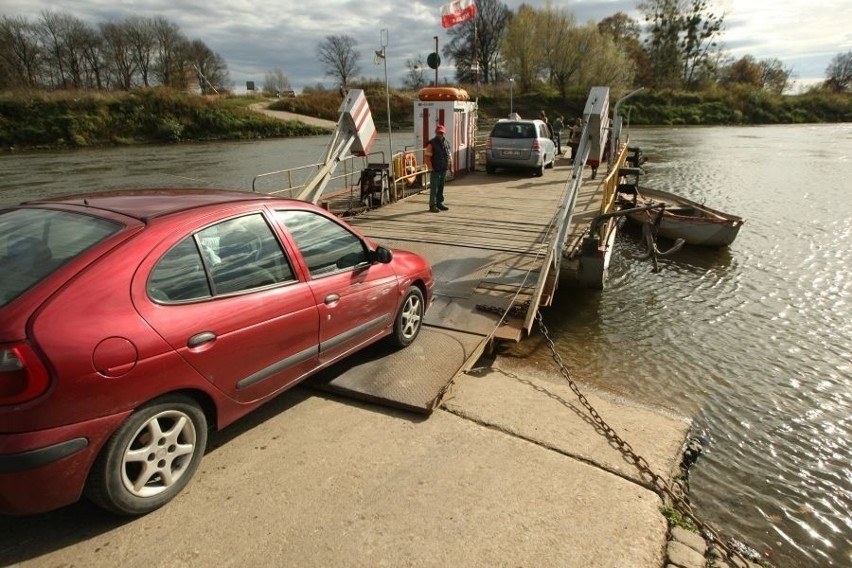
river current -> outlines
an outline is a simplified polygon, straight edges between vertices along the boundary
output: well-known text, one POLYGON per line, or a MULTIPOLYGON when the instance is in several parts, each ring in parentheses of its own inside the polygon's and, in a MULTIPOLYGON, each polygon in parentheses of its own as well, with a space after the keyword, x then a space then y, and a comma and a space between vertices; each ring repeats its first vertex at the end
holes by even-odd
MULTIPOLYGON (((632 129, 630 141, 649 157, 641 183, 679 194, 747 219, 735 243, 722 251, 686 248, 660 261, 661 271, 654 273, 635 234, 619 234, 604 291, 560 289, 554 307, 544 310, 545 321, 568 368, 583 382, 692 417, 704 450, 690 474, 691 500, 701 520, 763 552, 778 566, 852 566, 852 421, 852 165, 852 124, 748 127, 656 128, 632 129)), ((250 190, 254 174, 317 162, 325 149, 327 138, 0 154, 0 206, 38 197, 118 187, 224 187, 250 190)), ((540 368, 551 363, 545 344, 537 334, 506 353, 522 364, 540 368)), ((394 141, 407 141, 411 133, 394 133, 394 141)), ((374 148, 387 144, 380 136, 374 148)))

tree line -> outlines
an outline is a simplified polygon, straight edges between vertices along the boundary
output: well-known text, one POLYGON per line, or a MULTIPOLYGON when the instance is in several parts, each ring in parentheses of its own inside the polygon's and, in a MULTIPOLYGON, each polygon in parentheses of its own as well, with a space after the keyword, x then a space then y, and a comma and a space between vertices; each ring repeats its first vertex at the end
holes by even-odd
POLYGON ((95 27, 70 14, 45 10, 35 22, 23 17, 3 16, 0 20, 0 90, 36 89, 52 90, 63 89, 128 90, 137 87, 165 86, 179 90, 197 89, 204 94, 217 92, 232 87, 224 58, 211 50, 201 39, 189 40, 177 26, 161 16, 151 17, 134 16, 120 21, 100 23, 95 27))
MULTIPOLYGON (((697 91, 718 87, 751 87, 780 95, 791 87, 793 71, 776 58, 758 60, 749 54, 734 60, 719 46, 724 29, 724 14, 717 12, 708 0, 639 0, 642 23, 620 12, 594 23, 579 24, 569 10, 549 4, 541 9, 523 4, 514 12, 501 0, 478 0, 476 19, 448 29, 450 39, 441 52, 445 59, 454 63, 456 82, 468 85, 513 83, 521 93, 549 88, 565 100, 570 89, 584 93, 593 85, 606 84, 621 92, 639 86, 655 89, 697 91)), ((233 87, 224 59, 199 39, 190 40, 167 18, 135 16, 92 26, 71 15, 47 10, 36 20, 4 16, 0 20, 0 89, 74 89, 129 90, 136 87, 165 86, 180 90, 197 90, 204 94, 228 91, 233 87)), ((347 35, 328 36, 317 45, 317 56, 326 73, 342 89, 346 89, 361 71, 356 41, 347 35)), ((826 70, 826 80, 816 88, 841 93, 852 90, 852 51, 836 55, 826 70)), ((408 58, 403 83, 406 88, 418 89, 429 84, 422 54, 408 58)), ((268 95, 290 91, 290 83, 282 69, 267 72, 263 91, 268 95)))
MULTIPOLYGON (((514 12, 501 0, 477 0, 477 13, 475 19, 448 29, 450 40, 443 48, 442 55, 455 63, 455 81, 466 85, 514 83, 522 93, 551 87, 565 100, 570 88, 585 93, 591 86, 605 84, 619 90, 641 87, 664 90, 702 91, 716 87, 735 88, 743 86, 781 95, 792 86, 793 71, 776 58, 757 59, 748 54, 735 60, 722 49, 720 41, 724 31, 724 16, 707 0, 642 0, 637 4, 642 22, 619 12, 596 23, 578 23, 570 10, 549 4, 542 9, 523 4, 514 12)), ((345 88, 360 71, 355 41, 350 36, 328 36, 318 47, 317 54, 328 75, 345 88)), ((846 92, 852 89, 852 52, 837 54, 826 70, 826 81, 815 88, 832 92, 846 92)), ((406 61, 405 87, 415 89, 428 85, 421 54, 406 61)))

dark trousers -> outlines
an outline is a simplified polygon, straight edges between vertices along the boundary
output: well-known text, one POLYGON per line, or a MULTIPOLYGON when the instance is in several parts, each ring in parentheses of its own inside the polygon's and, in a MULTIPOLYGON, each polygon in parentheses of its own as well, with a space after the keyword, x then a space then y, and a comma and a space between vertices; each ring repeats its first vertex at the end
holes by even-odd
POLYGON ((430 208, 443 204, 444 200, 444 187, 446 175, 446 171, 433 171, 430 172, 430 189, 429 202, 430 208))

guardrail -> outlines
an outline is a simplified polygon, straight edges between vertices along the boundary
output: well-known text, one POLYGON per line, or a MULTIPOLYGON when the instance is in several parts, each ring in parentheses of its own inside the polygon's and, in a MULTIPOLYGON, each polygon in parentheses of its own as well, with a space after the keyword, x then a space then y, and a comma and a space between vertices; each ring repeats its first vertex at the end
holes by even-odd
MULTIPOLYGON (((252 191, 279 195, 284 193, 288 197, 292 197, 299 190, 305 187, 305 185, 325 164, 317 163, 298 167, 285 169, 256 175, 252 181, 252 191), (267 185, 271 183, 275 184, 272 189, 265 189, 260 185, 267 185)), ((334 187, 333 191, 348 189, 357 184, 362 170, 366 168, 371 164, 385 163, 384 152, 376 152, 365 156, 348 156, 339 162, 338 168, 342 168, 342 172, 331 177, 328 187, 334 187)))
MULTIPOLYGON (((619 180, 619 171, 623 166, 627 158, 628 152, 628 143, 623 143, 619 152, 618 157, 612 166, 604 181, 603 186, 604 192, 602 198, 600 213, 603 214, 609 213, 615 209, 615 202, 619 180)), ((613 219, 610 222, 602 224, 599 230, 600 242, 606 243, 612 231, 616 230, 617 224, 613 219)))
MULTIPOLYGON (((349 156, 341 160, 337 167, 338 172, 331 177, 322 195, 321 201, 326 203, 332 199, 348 198, 348 208, 353 209, 361 203, 362 193, 360 186, 362 171, 369 168, 379 169, 386 168, 385 152, 373 152, 365 156, 349 156)), ((291 198, 295 197, 306 185, 325 165, 323 162, 296 167, 256 175, 252 181, 252 191, 284 196, 291 198)))
POLYGON ((423 148, 406 148, 405 151, 394 154, 392 161, 393 166, 391 177, 391 201, 395 201, 428 187, 429 171, 425 163, 425 154, 423 148))

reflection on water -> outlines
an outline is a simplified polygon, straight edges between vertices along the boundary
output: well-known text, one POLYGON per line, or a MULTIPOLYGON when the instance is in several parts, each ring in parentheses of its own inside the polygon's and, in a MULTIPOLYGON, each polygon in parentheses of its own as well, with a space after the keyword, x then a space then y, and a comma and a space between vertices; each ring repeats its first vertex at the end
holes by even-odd
MULTIPOLYGON (((660 261, 662 272, 654 274, 650 262, 638 260, 645 249, 635 231, 619 235, 606 290, 598 294, 564 289, 544 318, 572 371, 587 382, 692 415, 706 449, 691 476, 692 500, 702 518, 726 533, 740 536, 782 566, 852 566, 852 450, 849 445, 852 363, 852 310, 850 306, 852 235, 848 181, 852 175, 852 125, 745 128, 657 129, 634 130, 632 139, 650 158, 642 182, 747 218, 736 242, 726 250, 686 248, 660 261)), ((520 346, 515 354, 536 367, 550 358, 542 342, 520 346)))
MULTIPOLYGON (((850 437, 852 357, 852 266, 852 202, 848 195, 852 169, 852 124, 807 126, 634 129, 631 140, 650 158, 642 182, 744 217, 746 222, 733 246, 717 251, 686 248, 660 261, 662 272, 654 273, 636 233, 619 235, 606 291, 560 289, 554 307, 545 310, 545 320, 564 359, 578 379, 695 417, 696 433, 705 443, 705 451, 691 474, 692 501, 703 520, 769 554, 779 566, 852 566, 852 483, 850 437)), ((255 174, 317 162, 327 143, 326 138, 0 155, 0 205, 48 195, 120 187, 222 187, 249 190, 255 174)), ((510 352, 521 364, 541 367, 553 365, 542 339, 536 335, 510 352)))

